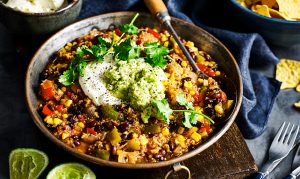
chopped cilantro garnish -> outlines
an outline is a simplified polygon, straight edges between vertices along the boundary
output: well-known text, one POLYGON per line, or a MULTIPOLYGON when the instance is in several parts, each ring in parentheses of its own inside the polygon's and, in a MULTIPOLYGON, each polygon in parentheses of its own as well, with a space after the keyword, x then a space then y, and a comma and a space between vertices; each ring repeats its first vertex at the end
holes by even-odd
POLYGON ((199 117, 199 115, 201 115, 207 119, 213 124, 214 124, 214 121, 208 116, 200 112, 194 110, 194 109, 191 103, 190 104, 184 96, 184 93, 180 93, 180 94, 176 96, 176 100, 180 105, 184 106, 189 110, 172 110, 169 106, 169 104, 166 99, 160 100, 162 101, 156 100, 153 102, 159 114, 168 125, 169 123, 169 116, 174 112, 184 112, 184 116, 185 118, 183 122, 183 125, 188 128, 192 128, 192 124, 196 124, 199 117))
POLYGON ((134 17, 130 23, 131 24, 124 24, 119 26, 120 29, 123 33, 131 35, 136 34, 140 33, 139 32, 139 28, 134 25, 133 24, 139 15, 139 13, 137 13, 134 17))
POLYGON ((176 96, 176 100, 180 105, 184 106, 188 109, 194 110, 194 108, 191 102, 188 102, 186 98, 185 99, 185 94, 182 92, 180 93, 176 96))
POLYGON ((160 44, 157 42, 151 42, 153 43, 149 43, 145 44, 145 51, 146 57, 145 61, 149 63, 150 64, 155 67, 156 66, 161 67, 163 68, 167 63, 165 59, 164 60, 164 56, 168 55, 169 51, 166 47, 164 47, 160 44))
POLYGON ((126 61, 130 59, 138 58, 140 55, 140 49, 133 40, 129 39, 126 39, 125 41, 121 43, 117 46, 115 46, 114 51, 115 49, 114 58, 117 59, 121 60, 126 61))
POLYGON ((165 123, 169 124, 170 120, 169 119, 170 115, 174 112, 173 111, 170 107, 168 101, 165 99, 161 100, 155 100, 154 102, 154 106, 157 108, 159 116, 162 117, 165 123))

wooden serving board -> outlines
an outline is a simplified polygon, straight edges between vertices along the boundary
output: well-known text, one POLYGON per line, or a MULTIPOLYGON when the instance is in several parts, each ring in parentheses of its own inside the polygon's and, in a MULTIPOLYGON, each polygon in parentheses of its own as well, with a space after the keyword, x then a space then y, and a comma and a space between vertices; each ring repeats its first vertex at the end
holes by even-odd
MULTIPOLYGON (((247 178, 257 171, 257 167, 253 158, 246 144, 244 139, 235 123, 231 127, 216 143, 206 150, 195 156, 181 163, 189 168, 192 174, 192 178, 211 179, 238 179, 247 178)), ((170 167, 161 168, 157 169, 137 170, 120 169, 104 167, 99 167, 99 169, 96 173, 98 178, 117 178, 140 179, 155 179, 164 178, 165 174, 172 168, 170 167)), ((174 174, 169 178, 183 179, 187 177, 186 171, 181 171, 174 174)))

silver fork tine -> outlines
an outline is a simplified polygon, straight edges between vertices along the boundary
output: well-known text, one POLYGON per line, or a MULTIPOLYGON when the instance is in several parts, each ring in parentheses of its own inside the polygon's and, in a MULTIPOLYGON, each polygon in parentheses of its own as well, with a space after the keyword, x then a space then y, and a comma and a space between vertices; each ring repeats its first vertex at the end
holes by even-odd
POLYGON ((277 133, 274 139, 274 141, 278 141, 279 140, 279 136, 280 137, 284 127, 285 127, 286 122, 284 122, 277 133))
POLYGON ((286 135, 288 129, 289 129, 290 124, 289 122, 285 130, 283 135, 281 137, 279 141, 279 142, 283 143, 283 141, 286 135))
POLYGON ((285 142, 283 143, 288 143, 289 141, 289 137, 290 139, 291 133, 292 133, 294 128, 294 124, 293 124, 291 129, 290 130, 290 131, 287 137, 285 142))
POLYGON ((289 141, 289 145, 291 142, 293 144, 295 141, 297 137, 299 130, 299 126, 297 126, 296 132, 294 134, 290 142, 289 141))

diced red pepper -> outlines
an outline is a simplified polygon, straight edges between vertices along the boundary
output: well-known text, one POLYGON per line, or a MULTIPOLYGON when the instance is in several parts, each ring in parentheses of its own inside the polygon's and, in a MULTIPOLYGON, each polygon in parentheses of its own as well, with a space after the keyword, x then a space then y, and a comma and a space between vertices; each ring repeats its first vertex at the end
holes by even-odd
POLYGON ((62 112, 63 112, 64 108, 64 106, 62 105, 56 105, 55 108, 57 111, 62 112))
POLYGON ((147 32, 153 35, 154 37, 159 38, 160 38, 160 34, 152 29, 150 28, 148 28, 147 32))
POLYGON ((55 90, 54 86, 54 82, 50 80, 44 80, 41 84, 41 91, 42 95, 45 100, 49 100, 54 99, 55 90))
POLYGON ((211 130, 211 128, 209 124, 205 122, 203 123, 202 124, 199 131, 202 133, 203 132, 207 132, 208 134, 211 130))
POLYGON ((96 134, 95 130, 92 128, 87 128, 87 133, 94 135, 96 134))
POLYGON ((50 116, 54 114, 54 112, 53 111, 49 109, 48 105, 45 105, 42 110, 42 113, 47 116, 50 116))
POLYGON ((201 71, 202 71, 209 76, 214 77, 212 76, 216 76, 216 74, 214 70, 210 68, 203 64, 199 63, 197 65, 201 71))
POLYGON ((118 28, 116 29, 115 30, 116 35, 120 36, 124 33, 118 28))
POLYGON ((197 63, 197 65, 201 71, 205 72, 207 68, 207 66, 203 64, 199 63, 197 63))

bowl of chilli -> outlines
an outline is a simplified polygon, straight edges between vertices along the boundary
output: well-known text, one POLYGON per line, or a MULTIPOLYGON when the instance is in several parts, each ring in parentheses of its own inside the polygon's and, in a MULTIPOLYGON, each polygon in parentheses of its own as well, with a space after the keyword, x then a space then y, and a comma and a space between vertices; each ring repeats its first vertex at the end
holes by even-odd
POLYGON ((258 33, 263 36, 266 41, 271 44, 279 46, 287 47, 296 45, 300 45, 300 8, 299 3, 295 1, 281 0, 272 0, 268 1, 264 0, 251 1, 245 0, 230 0, 227 2, 228 8, 233 14, 240 14, 235 17, 238 22, 250 30, 258 33))
POLYGON ((116 12, 92 17, 75 23, 65 28, 54 35, 43 44, 33 57, 27 70, 26 79, 26 98, 29 109, 34 121, 40 130, 54 143, 76 156, 85 160, 102 165, 123 168, 153 168, 167 166, 188 159, 206 149, 218 140, 229 128, 236 117, 240 107, 242 98, 242 85, 240 73, 235 59, 223 44, 207 32, 198 27, 173 17, 172 22, 183 43, 190 52, 200 69, 210 77, 201 78, 194 73, 191 66, 168 31, 150 14, 129 12, 116 12), (215 76, 224 76, 227 81, 214 80, 215 76))

